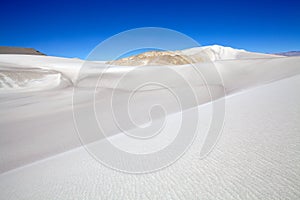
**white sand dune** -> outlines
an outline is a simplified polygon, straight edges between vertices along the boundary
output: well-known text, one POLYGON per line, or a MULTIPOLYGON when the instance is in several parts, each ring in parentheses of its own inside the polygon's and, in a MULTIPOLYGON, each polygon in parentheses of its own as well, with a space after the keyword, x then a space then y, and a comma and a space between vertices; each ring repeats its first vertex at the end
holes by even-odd
MULTIPOLYGON (((300 135, 300 92, 300 57, 275 57, 262 54, 258 57, 248 52, 237 50, 232 50, 236 55, 229 50, 215 46, 206 51, 223 53, 209 59, 215 62, 200 62, 193 65, 129 67, 113 66, 107 69, 104 63, 89 62, 85 64, 85 70, 79 73, 83 61, 76 59, 67 59, 51 57, 15 55, 0 55, 1 88, 0 95, 1 132, 0 137, 0 199, 118 199, 122 194, 122 199, 276 199, 284 198, 297 199, 300 195, 300 159, 299 155, 300 135), (82 147, 74 126, 72 107, 73 88, 76 88, 76 98, 74 102, 83 126, 88 131, 94 129, 94 116, 90 116, 89 109, 93 105, 92 98, 97 102, 96 116, 103 116, 105 130, 115 144, 125 146, 130 142, 120 131, 111 117, 109 105, 112 95, 118 100, 113 106, 123 106, 122 101, 137 85, 145 81, 162 81, 184 97, 183 112, 199 111, 199 132, 196 139, 184 156, 172 165, 160 171, 141 175, 125 174, 108 168, 99 163, 82 147), (213 151, 204 159, 200 159, 203 137, 201 133, 209 128, 212 112, 212 103, 205 103, 222 98, 226 100, 226 116, 222 136, 213 151), (189 86, 195 90, 197 98, 196 103, 185 99, 189 86), (188 87, 181 83, 172 72, 182 75, 189 83, 188 87), (200 79, 195 73, 195 69, 199 70, 206 80, 200 79), (214 72, 221 73, 222 81, 215 79, 214 72), (95 88, 99 75, 102 75, 101 83, 95 88)), ((138 124, 146 124, 149 120, 148 112, 151 105, 160 104, 164 106, 168 114, 165 118, 175 125, 180 115, 177 105, 167 94, 168 90, 151 86, 143 88, 138 92, 133 104, 134 108, 132 114, 138 124)), ((145 145, 140 147, 133 143, 127 150, 134 151, 138 148, 150 150, 175 136, 170 128, 166 137, 154 142, 149 148, 145 145)), ((101 146, 102 142, 101 137, 87 137, 87 140, 101 146)), ((124 124, 126 131, 135 128, 129 124, 124 124)), ((184 51, 194 54, 196 49, 184 51)))

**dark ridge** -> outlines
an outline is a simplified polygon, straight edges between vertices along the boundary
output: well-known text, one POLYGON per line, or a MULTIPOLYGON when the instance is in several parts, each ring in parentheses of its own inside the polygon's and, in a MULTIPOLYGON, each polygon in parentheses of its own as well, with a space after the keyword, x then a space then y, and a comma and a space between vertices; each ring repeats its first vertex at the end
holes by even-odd
POLYGON ((33 48, 14 47, 12 47, 0 46, 0 54, 16 54, 33 55, 47 55, 45 54, 40 52, 33 48))
POLYGON ((275 53, 275 55, 290 56, 300 56, 300 51, 291 51, 287 52, 275 53))

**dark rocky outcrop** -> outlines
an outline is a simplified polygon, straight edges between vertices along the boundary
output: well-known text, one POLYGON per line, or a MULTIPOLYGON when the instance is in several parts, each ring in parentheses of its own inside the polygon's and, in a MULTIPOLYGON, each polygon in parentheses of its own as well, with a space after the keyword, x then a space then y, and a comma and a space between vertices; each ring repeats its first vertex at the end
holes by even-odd
POLYGON ((0 54, 17 54, 34 55, 47 55, 43 53, 42 53, 37 50, 33 48, 14 47, 0 46, 0 54))

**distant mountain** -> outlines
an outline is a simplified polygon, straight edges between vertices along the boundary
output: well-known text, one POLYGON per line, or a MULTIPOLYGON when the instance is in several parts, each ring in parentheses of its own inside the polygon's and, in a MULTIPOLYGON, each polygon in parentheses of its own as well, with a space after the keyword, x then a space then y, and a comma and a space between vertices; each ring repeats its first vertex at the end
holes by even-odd
POLYGON ((276 55, 291 56, 300 56, 300 51, 290 51, 288 52, 276 53, 276 55))
POLYGON ((47 55, 45 54, 40 52, 33 48, 14 47, 12 47, 0 46, 0 54, 17 54, 34 55, 47 55))
POLYGON ((201 62, 222 60, 245 59, 261 58, 282 57, 278 55, 265 54, 250 52, 244 50, 236 49, 230 47, 226 47, 218 45, 214 45, 210 46, 207 46, 175 51, 151 51, 128 57, 112 61, 106 62, 113 65, 132 66, 155 65, 180 65, 201 62))

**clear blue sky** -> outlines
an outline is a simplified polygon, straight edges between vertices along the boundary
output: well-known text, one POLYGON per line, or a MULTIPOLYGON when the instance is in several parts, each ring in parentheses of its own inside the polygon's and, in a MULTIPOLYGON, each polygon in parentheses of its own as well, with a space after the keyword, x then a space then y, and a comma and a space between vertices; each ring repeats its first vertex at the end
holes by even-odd
POLYGON ((219 1, 215 0, 197 1, 184 0, 184 1, 143 0, 129 1, 74 1, 36 1, 26 0, 24 1, 2 1, 0 8, 1 25, 0 32, 0 46, 13 46, 32 47, 49 55, 85 58, 88 54, 98 43, 111 36, 125 30, 140 27, 163 27, 173 29, 188 35, 203 45, 217 44, 261 52, 278 52, 294 50, 300 50, 300 1, 273 1, 259 0, 245 1, 241 0, 237 1, 219 1))

